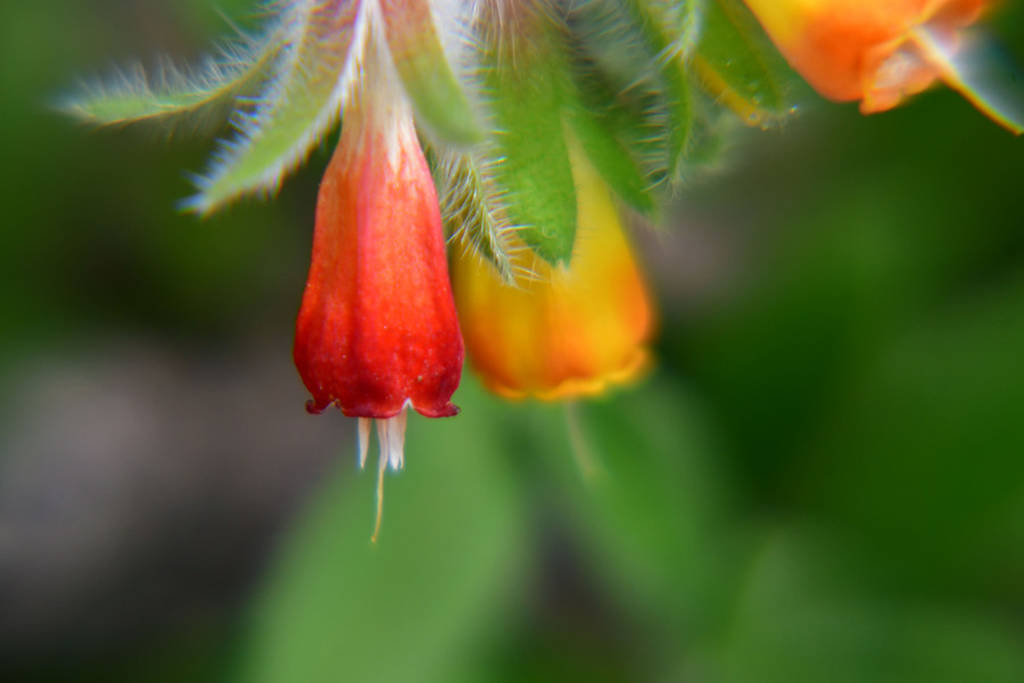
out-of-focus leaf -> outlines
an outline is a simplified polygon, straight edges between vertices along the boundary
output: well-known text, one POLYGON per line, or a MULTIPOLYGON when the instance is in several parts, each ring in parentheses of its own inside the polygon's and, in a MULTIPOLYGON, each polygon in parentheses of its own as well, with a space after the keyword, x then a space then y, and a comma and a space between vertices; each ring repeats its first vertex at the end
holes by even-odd
POLYGON ((694 92, 694 113, 686 152, 677 170, 677 177, 684 179, 696 178, 722 169, 728 165, 729 137, 739 127, 734 116, 729 115, 727 111, 709 102, 703 93, 694 92))
MULTIPOLYGON (((516 598, 524 538, 523 511, 518 505, 493 430, 493 417, 486 409, 467 411, 456 420, 425 420, 414 415, 409 421, 404 472, 386 477, 383 524, 377 545, 370 544, 374 509, 374 470, 333 476, 297 525, 257 606, 253 627, 243 649, 238 681, 257 683, 303 683, 448 680, 447 672, 468 656, 475 639, 499 627, 516 598)), ((480 405, 479 389, 471 382, 456 395, 460 403, 480 405)), ((354 466, 354 459, 337 464, 343 470, 354 466)))
POLYGON ((1024 367, 1018 361, 1024 342, 1024 279, 1017 277, 933 314, 901 334, 858 373, 846 396, 835 404, 819 442, 808 452, 800 482, 801 495, 822 516, 863 537, 861 549, 887 569, 888 580, 927 594, 955 589, 985 595, 994 589, 993 576, 1019 576, 1024 566, 1024 528, 1017 513, 1024 504, 1024 432, 1021 428, 1021 407, 1024 403, 1024 367))
POLYGON ((240 40, 226 44, 219 56, 210 58, 196 70, 182 69, 171 64, 164 65, 155 83, 148 79, 140 65, 127 73, 117 74, 106 83, 86 84, 80 94, 68 98, 60 104, 65 112, 88 123, 100 125, 124 124, 141 121, 152 121, 160 123, 176 123, 183 119, 193 121, 218 120, 227 115, 237 104, 239 98, 254 93, 259 84, 265 81, 280 53, 287 35, 285 21, 277 22, 261 37, 242 36, 240 40))
POLYGON ((702 33, 697 48, 690 58, 690 65, 702 87, 723 105, 734 111, 746 124, 758 126, 769 126, 777 123, 792 111, 792 107, 788 99, 795 76, 764 33, 756 19, 739 0, 705 0, 702 21, 702 33))
POLYGON ((449 66, 432 13, 429 0, 381 0, 388 43, 398 72, 421 120, 444 140, 461 144, 469 144, 480 140, 481 134, 468 100, 449 66))
POLYGON ((657 31, 659 35, 658 42, 664 45, 664 58, 675 60, 685 59, 695 47, 705 0, 625 0, 627 4, 632 4, 644 19, 652 24, 652 29, 657 31))
POLYGON ((945 605, 901 604, 890 597, 872 596, 858 585, 856 569, 843 557, 841 548, 820 541, 817 536, 790 531, 770 532, 748 568, 743 585, 738 586, 732 620, 719 647, 699 653, 703 677, 715 680, 755 680, 765 683, 816 683, 825 680, 841 683, 958 683, 965 681, 1008 683, 1024 679, 1024 652, 1020 647, 1020 635, 994 615, 945 605))
POLYGON ((638 117, 631 117, 631 112, 621 104, 594 66, 578 59, 573 73, 576 88, 569 113, 570 126, 593 164, 619 197, 632 207, 646 214, 653 212, 655 204, 650 192, 655 183, 646 177, 637 159, 630 152, 630 135, 644 125, 638 117))
POLYGON ((554 264, 570 261, 575 236, 577 215, 575 189, 564 135, 565 93, 570 84, 566 82, 565 58, 553 33, 558 29, 547 24, 547 15, 540 13, 522 19, 526 33, 513 40, 497 34, 481 55, 486 65, 483 78, 493 118, 493 157, 500 162, 494 165, 492 175, 502 191, 510 222, 518 226, 518 236, 543 258, 554 264))
POLYGON ((687 31, 686 26, 674 26, 678 22, 688 25, 692 5, 687 3, 678 11, 669 13, 661 3, 649 3, 643 0, 596 0, 578 7, 570 22, 575 42, 577 84, 585 106, 602 115, 611 114, 605 120, 637 161, 652 187, 666 180, 677 180, 680 162, 687 150, 693 113, 680 36, 687 31), (669 16, 676 17, 675 23, 667 21, 669 16))
POLYGON ((626 390, 612 399, 575 405, 567 423, 556 415, 548 424, 550 442, 567 444, 562 448, 546 450, 548 473, 559 478, 560 496, 570 502, 572 518, 596 556, 593 564, 627 602, 676 627, 706 617, 723 607, 721 591, 735 540, 728 535, 729 505, 722 475, 711 460, 712 449, 701 417, 687 398, 665 383, 653 383, 640 389, 626 390), (570 457, 574 450, 583 462, 582 468, 570 457))
POLYGON ((692 11, 694 3, 669 3, 647 0, 625 0, 626 5, 639 25, 653 54, 661 84, 660 93, 665 102, 667 133, 669 145, 668 178, 674 181, 679 180, 678 174, 679 166, 686 152, 693 116, 693 110, 684 60, 688 46, 686 37, 692 33, 697 18, 692 11), (680 5, 670 10, 670 4, 680 5))
POLYGON ((245 115, 240 122, 241 136, 228 143, 206 178, 200 181, 200 194, 190 202, 190 207, 202 213, 207 213, 244 193, 256 191, 271 192, 278 187, 284 175, 298 165, 310 149, 337 120, 355 74, 356 65, 353 52, 363 49, 368 28, 367 5, 362 1, 349 3, 323 3, 309 8, 305 2, 296 4, 298 16, 288 23, 290 48, 287 59, 283 60, 253 113, 245 115))

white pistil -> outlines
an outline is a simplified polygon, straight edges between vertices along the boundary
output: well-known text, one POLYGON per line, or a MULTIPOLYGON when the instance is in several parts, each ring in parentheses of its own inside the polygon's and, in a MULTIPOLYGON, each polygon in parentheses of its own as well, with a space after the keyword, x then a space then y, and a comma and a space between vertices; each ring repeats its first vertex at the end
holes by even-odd
MULTIPOLYGON (((407 418, 406 408, 403 406, 402 410, 396 415, 390 418, 375 420, 377 436, 379 444, 378 469, 376 488, 376 513, 374 529, 371 542, 376 543, 380 528, 383 508, 383 482, 385 471, 389 466, 392 471, 398 471, 404 468, 404 441, 407 418)), ((358 427, 359 468, 364 468, 368 452, 371 418, 359 418, 358 427)))
POLYGON ((371 543, 376 543, 380 529, 383 507, 383 482, 384 474, 387 464, 387 460, 385 456, 385 450, 388 449, 388 431, 386 423, 392 418, 383 421, 377 420, 377 430, 380 449, 378 461, 378 469, 376 489, 376 513, 373 533, 371 537, 371 543))

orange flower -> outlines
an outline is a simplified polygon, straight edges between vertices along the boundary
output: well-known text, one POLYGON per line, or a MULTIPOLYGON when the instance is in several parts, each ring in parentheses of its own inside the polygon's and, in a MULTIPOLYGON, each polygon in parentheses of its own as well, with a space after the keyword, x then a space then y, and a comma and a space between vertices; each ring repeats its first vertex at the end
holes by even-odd
POLYGON ((647 367, 650 355, 645 345, 652 333, 654 321, 649 294, 626 237, 609 189, 579 151, 572 151, 573 173, 577 191, 578 223, 575 252, 568 267, 553 267, 524 247, 516 253, 515 269, 520 273, 514 285, 503 282, 493 267, 465 249, 456 259, 452 272, 453 286, 466 345, 473 367, 490 390, 509 398, 533 397, 548 400, 601 394, 608 386, 631 380, 647 367))
POLYGON ((988 2, 984 0, 745 0, 766 31, 793 67, 823 96, 838 101, 861 101, 861 112, 869 113, 887 110, 899 104, 905 97, 926 89, 938 78, 951 78, 945 55, 935 55, 935 42, 943 44, 946 55, 955 51, 959 31, 976 21, 988 2))

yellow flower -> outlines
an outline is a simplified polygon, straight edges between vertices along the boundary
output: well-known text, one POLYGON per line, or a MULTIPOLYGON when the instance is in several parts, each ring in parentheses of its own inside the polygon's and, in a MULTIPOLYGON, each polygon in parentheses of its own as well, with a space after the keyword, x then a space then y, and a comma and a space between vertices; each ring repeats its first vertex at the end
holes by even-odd
POLYGON ((893 108, 905 97, 924 90, 940 78, 955 78, 945 58, 957 49, 960 30, 976 21, 988 2, 984 0, 745 0, 766 31, 793 67, 823 96, 838 101, 860 101, 864 114, 893 108), (936 45, 942 45, 941 54, 936 54, 936 45))
POLYGON ((489 389, 507 398, 535 397, 544 400, 564 399, 601 394, 611 385, 632 381, 648 366, 650 355, 645 345, 653 333, 654 319, 649 293, 626 236, 609 188, 579 150, 570 151, 577 195, 578 223, 574 253, 569 266, 551 266, 522 245, 514 257, 518 275, 514 285, 506 284, 491 265, 465 248, 456 258, 452 271, 453 287, 465 342, 472 365, 489 389))

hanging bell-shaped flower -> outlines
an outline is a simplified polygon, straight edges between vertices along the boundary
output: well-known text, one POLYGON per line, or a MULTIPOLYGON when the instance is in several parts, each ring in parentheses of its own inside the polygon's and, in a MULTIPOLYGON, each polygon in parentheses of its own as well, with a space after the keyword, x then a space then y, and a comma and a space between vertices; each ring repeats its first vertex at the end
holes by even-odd
POLYGON ((405 412, 410 407, 428 417, 454 416, 459 410, 449 401, 460 381, 464 350, 450 286, 439 207, 433 181, 417 137, 411 108, 402 91, 384 51, 367 49, 357 95, 348 99, 340 141, 320 186, 311 265, 297 324, 293 357, 303 381, 313 397, 307 408, 317 413, 334 404, 347 416, 360 418, 360 464, 365 462, 371 420, 377 420, 381 473, 388 463, 393 470, 402 468, 405 412))
POLYGON ((651 301, 644 279, 623 230, 620 215, 607 185, 579 150, 572 150, 572 168, 577 193, 578 223, 574 253, 568 266, 552 266, 524 247, 515 254, 516 281, 510 284, 502 280, 494 268, 479 256, 465 249, 457 256, 452 273, 457 304, 472 365, 489 389, 508 398, 534 397, 547 400, 597 395, 612 385, 630 381, 648 367, 650 355, 646 347, 654 325, 651 301))

